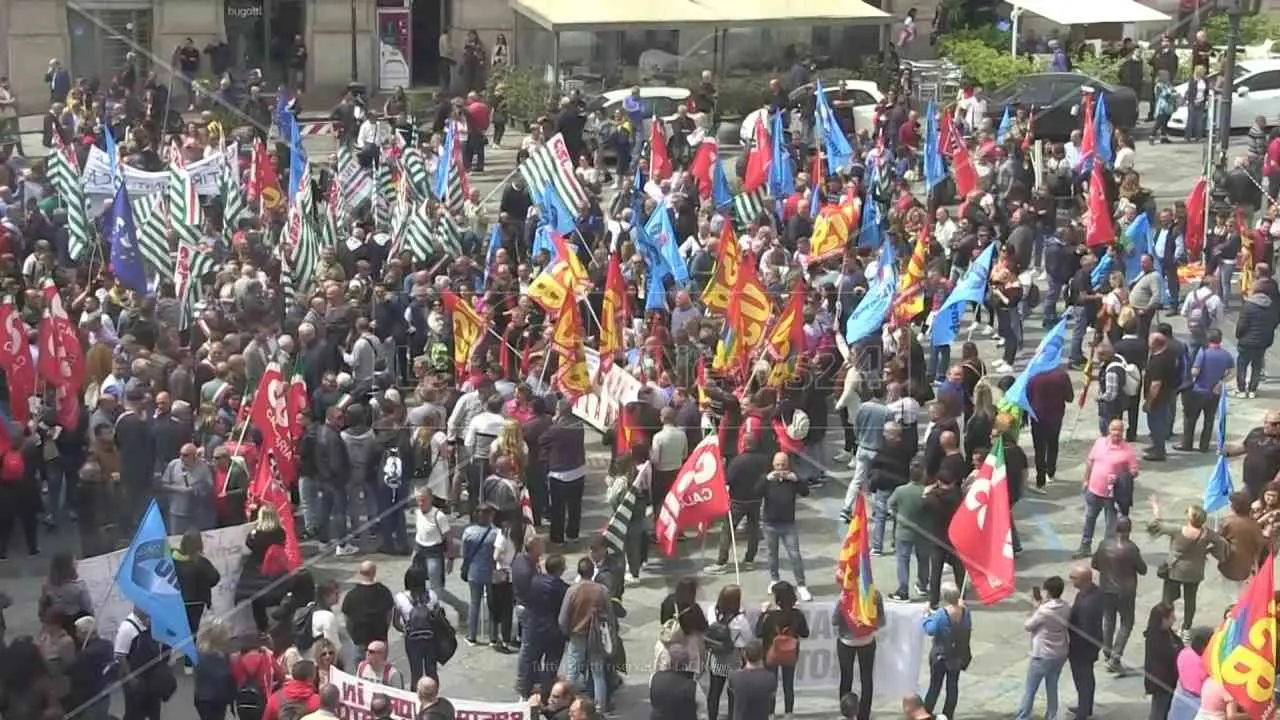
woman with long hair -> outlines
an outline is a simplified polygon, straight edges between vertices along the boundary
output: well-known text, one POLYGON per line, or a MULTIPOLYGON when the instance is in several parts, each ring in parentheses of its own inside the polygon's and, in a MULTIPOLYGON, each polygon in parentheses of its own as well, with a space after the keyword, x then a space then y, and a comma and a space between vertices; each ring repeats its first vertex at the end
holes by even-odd
POLYGON ((202 618, 205 611, 211 607, 213 589, 220 583, 221 577, 219 572, 203 553, 203 541, 201 533, 197 530, 189 530, 182 537, 178 548, 172 551, 174 570, 185 606, 191 632, 193 636, 198 635, 202 618))
POLYGON ((49 571, 41 591, 38 609, 41 614, 51 609, 60 612, 67 621, 66 628, 69 634, 74 634, 73 624, 76 619, 93 613, 93 604, 86 585, 79 577, 74 557, 68 552, 59 552, 51 559, 49 571))
POLYGON ((339 666, 338 648, 326 638, 316 638, 312 649, 312 653, 316 667, 316 678, 317 688, 330 684, 330 674, 332 669, 339 666))
POLYGON ((57 609, 49 609, 42 614, 40 628, 36 636, 36 641, 47 668, 60 702, 64 705, 71 690, 68 674, 75 661, 77 646, 72 633, 66 631, 67 617, 57 609))
POLYGON ((194 704, 200 720, 223 720, 235 698, 237 689, 231 667, 229 632, 223 623, 214 621, 201 633, 197 647, 197 661, 194 672, 194 704))
POLYGON ((263 635, 268 631, 270 622, 270 608, 278 604, 284 593, 282 578, 289 571, 284 556, 285 535, 274 506, 265 504, 258 508, 255 523, 245 541, 249 553, 244 559, 241 574, 237 585, 235 599, 237 605, 249 601, 256 628, 263 635))
POLYGON ((665 646, 681 643, 686 649, 690 667, 696 677, 701 675, 704 648, 703 637, 709 626, 706 616, 698 602, 699 586, 698 578, 691 576, 686 576, 679 579, 672 591, 661 602, 659 610, 660 621, 663 628, 660 634, 660 645, 665 646))
POLYGON ((490 450, 490 457, 496 462, 497 458, 501 456, 509 458, 513 464, 515 473, 517 477, 521 476, 527 468, 528 460, 527 446, 523 436, 520 423, 513 419, 509 419, 505 423, 499 435, 495 440, 490 450))
POLYGON ((980 382, 976 386, 973 394, 972 413, 964 422, 963 430, 964 434, 963 445, 965 452, 971 455, 976 449, 990 449, 993 441, 992 436, 997 413, 990 385, 984 382, 980 382))
POLYGON ((393 616, 393 626, 403 634, 405 649, 408 660, 412 687, 416 687, 418 680, 425 676, 438 680, 437 646, 433 632, 429 625, 424 628, 424 613, 429 618, 439 610, 438 597, 428 588, 428 575, 423 567, 410 566, 404 576, 404 591, 394 595, 396 610, 393 616))
POLYGON ((450 486, 449 460, 446 456, 447 438, 440 425, 439 417, 432 413, 428 413, 424 424, 413 432, 412 439, 414 470, 412 475, 415 488, 426 487, 432 492, 432 500, 437 507, 447 509, 450 486))
MULTIPOLYGON (((751 626, 742 608, 742 591, 738 585, 726 585, 719 593, 714 610, 714 620, 709 627, 705 637, 708 648, 708 666, 710 677, 707 695, 708 720, 718 720, 721 695, 725 693, 728 676, 743 667, 743 650, 754 637, 751 626)), ((734 694, 727 693, 728 717, 734 718, 734 694)))
POLYGON ((65 713, 52 675, 35 641, 29 638, 19 638, 12 643, 0 659, 4 666, 0 668, 0 715, 6 718, 29 720, 63 720, 65 713))
POLYGON ((1178 680, 1178 657, 1183 648, 1183 644, 1174 629, 1176 619, 1174 607, 1169 603, 1160 602, 1151 608, 1145 631, 1144 672, 1145 693, 1151 696, 1149 720, 1164 720, 1168 717, 1178 680))

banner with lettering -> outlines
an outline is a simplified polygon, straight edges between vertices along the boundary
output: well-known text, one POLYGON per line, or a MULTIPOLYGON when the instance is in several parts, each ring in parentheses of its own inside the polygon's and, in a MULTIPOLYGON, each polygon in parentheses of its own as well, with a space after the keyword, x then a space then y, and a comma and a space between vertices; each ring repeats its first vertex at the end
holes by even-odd
MULTIPOLYGON (((114 196, 109 156, 96 146, 90 150, 82 175, 82 181, 87 195, 114 196)), ((226 160, 220 153, 186 165, 198 194, 208 196, 219 195, 218 179, 226 160)), ((127 190, 132 198, 166 191, 169 183, 168 171, 150 172, 123 165, 123 175, 127 190)))
MULTIPOLYGON (((369 708, 373 695, 381 693, 388 697, 392 706, 391 717, 395 720, 416 720, 419 708, 419 701, 416 692, 396 689, 358 678, 332 667, 329 677, 331 683, 339 689, 343 709, 339 716, 344 720, 372 720, 369 708)), ((474 701, 458 699, 445 693, 447 698, 455 710, 455 720, 531 720, 528 704, 474 701)))
MULTIPOLYGON (((636 399, 638 392, 644 385, 625 369, 614 366, 601 379, 599 386, 592 391, 577 398, 572 407, 573 414, 601 432, 607 432, 612 428, 622 407, 636 399)), ((600 355, 595 349, 586 348, 586 359, 588 371, 592 378, 599 378, 600 355)))

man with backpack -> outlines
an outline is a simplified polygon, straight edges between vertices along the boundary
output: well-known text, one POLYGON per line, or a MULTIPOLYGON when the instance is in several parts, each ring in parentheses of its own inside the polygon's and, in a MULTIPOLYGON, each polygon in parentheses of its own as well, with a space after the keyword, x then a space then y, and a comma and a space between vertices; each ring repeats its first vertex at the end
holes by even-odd
POLYGON ((1136 441, 1140 404, 1146 380, 1145 376, 1149 350, 1148 343, 1148 334, 1143 334, 1137 317, 1123 310, 1117 320, 1122 330, 1122 336, 1114 342, 1115 362, 1122 362, 1124 373, 1124 392, 1126 403, 1123 410, 1127 412, 1126 433, 1126 440, 1131 443, 1136 441))
POLYGON ((293 666, 290 679, 285 682, 279 690, 272 694, 267 702, 262 720, 300 720, 303 716, 316 712, 320 707, 320 698, 315 689, 316 667, 313 661, 301 660, 293 666))
POLYGON ((176 692, 176 680, 168 663, 164 647, 153 637, 149 617, 146 612, 136 606, 118 627, 113 645, 119 676, 123 678, 125 703, 124 720, 160 720, 162 705, 176 692))
POLYGON ((267 699, 273 690, 276 682, 276 665, 268 649, 264 647, 254 647, 238 654, 232 660, 232 676, 237 689, 234 702, 235 714, 239 720, 262 720, 265 711, 267 699))
POLYGON ((1099 426, 1100 435, 1105 436, 1112 420, 1120 420, 1123 424, 1123 416, 1128 408, 1130 396, 1135 398, 1140 389, 1141 376, 1139 370, 1124 358, 1118 355, 1109 342, 1104 341, 1096 349, 1097 360, 1101 371, 1097 376, 1099 391, 1097 395, 1099 426))

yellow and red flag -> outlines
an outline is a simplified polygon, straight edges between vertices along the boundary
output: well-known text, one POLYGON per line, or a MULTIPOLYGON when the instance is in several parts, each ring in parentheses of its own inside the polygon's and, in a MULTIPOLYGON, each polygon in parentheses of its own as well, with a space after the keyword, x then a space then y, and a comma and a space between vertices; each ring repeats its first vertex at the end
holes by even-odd
POLYGON ((609 366, 611 360, 616 353, 624 349, 624 331, 626 320, 630 315, 625 283, 622 273, 619 253, 612 253, 607 268, 604 290, 602 298, 600 323, 601 327, 599 346, 602 369, 609 366))
POLYGON ((1247 717, 1257 719, 1271 716, 1275 697, 1277 623, 1274 599, 1274 555, 1269 555, 1252 579, 1229 614, 1215 632, 1201 657, 1206 672, 1221 683, 1228 693, 1244 710, 1247 717))
POLYGON ((814 220, 810 243, 809 263, 815 263, 838 257, 842 254, 848 243, 851 228, 856 226, 860 214, 851 202, 847 199, 840 204, 823 206, 814 220))
POLYGON ((462 377, 472 356, 479 344, 486 327, 486 321, 481 317, 470 303, 446 288, 442 294, 442 299, 452 318, 453 328, 453 349, 455 370, 458 377, 462 377))
MULTIPOLYGON (((721 372, 730 372, 743 368, 748 362, 749 346, 746 341, 748 321, 741 302, 732 302, 726 312, 723 330, 713 357, 712 369, 721 372)), ((750 275, 754 276, 754 262, 750 255, 747 255, 738 271, 733 293, 735 299, 742 297, 750 275)))
POLYGON ((725 222, 722 231, 717 252, 717 260, 712 277, 703 292, 702 299, 704 306, 712 312, 719 313, 725 312, 732 302, 734 289, 737 283, 738 269, 741 262, 741 250, 731 223, 725 222))
POLYGON ((924 310, 924 293, 925 267, 928 255, 929 241, 929 226, 927 222, 921 229, 906 268, 899 281, 899 285, 893 308, 892 326, 899 327, 906 325, 924 310))
POLYGON ((556 250, 556 256, 547 267, 536 276, 530 284, 528 291, 529 296, 549 314, 553 316, 560 311, 568 297, 576 297, 576 291, 587 281, 587 274, 576 254, 562 235, 553 235, 552 239, 556 250))
POLYGON ((552 349, 564 356, 569 358, 579 351, 583 337, 583 327, 576 297, 569 295, 561 306, 558 317, 553 329, 551 340, 552 349))
POLYGON ((842 547, 836 570, 836 582, 840 592, 838 604, 850 628, 876 628, 879 620, 875 597, 870 556, 869 530, 865 494, 859 493, 856 499, 847 534, 842 547))
POLYGON ((780 387, 795 374, 798 357, 804 347, 804 318, 803 314, 807 293, 807 286, 802 277, 798 278, 792 290, 787 306, 766 336, 764 342, 765 346, 774 361, 766 384, 772 387, 780 387))

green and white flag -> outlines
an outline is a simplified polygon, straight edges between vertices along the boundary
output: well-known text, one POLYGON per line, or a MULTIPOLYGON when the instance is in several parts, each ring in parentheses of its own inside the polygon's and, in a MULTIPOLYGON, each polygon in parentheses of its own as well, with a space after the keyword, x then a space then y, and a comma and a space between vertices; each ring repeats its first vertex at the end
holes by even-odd
POLYGON ((436 228, 435 239, 437 248, 442 254, 456 257, 462 255, 462 240, 464 233, 462 228, 450 213, 444 210, 440 210, 436 228))
POLYGON ((168 200, 169 220, 169 228, 178 240, 194 244, 201 241, 204 223, 200 199, 191 176, 183 163, 171 162, 169 170, 168 200))
POLYGON ((49 156, 48 171, 54 190, 58 195, 67 214, 68 250, 71 259, 76 262, 85 262, 89 260, 90 252, 94 239, 93 231, 89 218, 83 186, 72 159, 61 149, 57 149, 49 156))
POLYGON ((434 230, 429 208, 429 202, 425 200, 415 206, 408 204, 398 204, 396 216, 397 220, 393 254, 398 254, 406 249, 410 251, 414 262, 423 263, 430 261, 434 251, 434 230))
POLYGON ((288 222, 282 232, 289 233, 288 237, 280 244, 280 251, 287 254, 282 256, 282 283, 286 289, 286 293, 297 299, 297 295, 309 293, 314 283, 320 255, 320 234, 313 221, 303 213, 299 205, 295 205, 290 211, 288 222), (288 275, 287 283, 284 276, 287 271, 288 275))
POLYGON ((195 305, 203 300, 203 286, 201 280, 215 270, 216 264, 213 258, 199 248, 184 242, 179 244, 175 265, 175 292, 180 304, 179 331, 190 328, 196 315, 195 305))
MULTIPOLYGON (((225 162, 219 177, 219 189, 223 202, 223 220, 224 236, 229 243, 238 228, 239 221, 248 216, 248 206, 240 182, 238 174, 238 164, 233 166, 231 162, 225 162)), ((229 149, 228 153, 237 152, 233 144, 233 149, 229 149)))
POLYGON ((429 198, 430 177, 420 151, 414 147, 408 147, 403 150, 400 159, 402 178, 408 178, 412 189, 414 198, 420 200, 429 198))
POLYGON ((336 166, 335 171, 337 184, 348 207, 358 208, 373 199, 373 179, 368 171, 360 166, 357 156, 350 148, 344 145, 340 145, 337 152, 336 166))
POLYGON ((754 222, 764 213, 768 211, 767 197, 764 190, 759 189, 752 192, 742 192, 732 197, 732 205, 735 228, 741 231, 754 222))
POLYGON ((376 167, 375 178, 374 214, 375 224, 378 229, 390 229, 392 222, 392 211, 396 198, 396 189, 389 164, 385 162, 379 162, 376 167))
POLYGON ((166 281, 173 281, 175 261, 170 247, 166 225, 165 198, 161 192, 130 199, 132 206, 137 233, 140 254, 149 270, 166 281))

